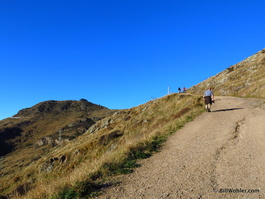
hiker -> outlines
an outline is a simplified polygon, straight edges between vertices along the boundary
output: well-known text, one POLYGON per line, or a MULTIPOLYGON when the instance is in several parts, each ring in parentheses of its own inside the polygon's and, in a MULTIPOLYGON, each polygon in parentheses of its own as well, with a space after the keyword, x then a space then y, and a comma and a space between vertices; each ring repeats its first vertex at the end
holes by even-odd
POLYGON ((209 89, 205 91, 203 96, 205 103, 205 109, 207 112, 211 112, 211 106, 214 101, 214 95, 212 91, 212 88, 207 88, 209 89))
POLYGON ((186 91, 186 88, 184 86, 183 88, 183 93, 187 92, 186 91))
POLYGON ((181 92, 181 88, 180 87, 178 88, 179 94, 181 92))

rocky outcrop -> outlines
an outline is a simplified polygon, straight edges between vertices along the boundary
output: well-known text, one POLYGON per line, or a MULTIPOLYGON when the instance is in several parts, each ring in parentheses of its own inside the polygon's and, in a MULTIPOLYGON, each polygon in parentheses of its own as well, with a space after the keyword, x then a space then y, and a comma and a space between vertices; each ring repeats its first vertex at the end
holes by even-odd
POLYGON ((35 143, 34 145, 37 147, 39 147, 47 145, 53 146, 61 144, 69 141, 69 139, 54 139, 51 137, 47 137, 49 136, 45 137, 44 137, 40 139, 36 142, 35 143))
MULTIPOLYGON (((91 127, 95 122, 93 119, 87 118, 83 118, 83 119, 75 121, 69 124, 63 128, 59 130, 59 133, 62 134, 66 132, 76 131, 75 132, 75 133, 80 135, 81 134, 85 133, 87 129, 91 127)), ((98 121, 97 118, 96 121, 98 121)))
POLYGON ((104 119, 100 121, 99 121, 95 124, 90 127, 86 132, 87 133, 91 133, 91 134, 100 130, 101 129, 105 128, 113 121, 109 118, 105 118, 107 119, 104 119))
POLYGON ((53 168, 63 163, 67 160, 67 157, 64 155, 59 156, 61 157, 55 157, 51 158, 43 164, 40 168, 40 172, 50 172, 54 169, 53 168))
POLYGON ((48 144, 51 145, 55 142, 54 141, 51 137, 44 137, 40 139, 35 143, 35 146, 39 146, 48 145, 48 144))
MULTIPOLYGON (((69 140, 74 138, 84 133, 94 124, 95 124, 95 121, 89 118, 82 118, 84 119, 77 120, 73 122, 72 122, 61 129, 56 133, 55 132, 56 139, 55 139, 51 136, 47 136, 40 139, 34 144, 35 146, 39 147, 47 145, 55 146, 69 141, 69 140)), ((97 121, 100 119, 98 118, 93 118, 97 121)))

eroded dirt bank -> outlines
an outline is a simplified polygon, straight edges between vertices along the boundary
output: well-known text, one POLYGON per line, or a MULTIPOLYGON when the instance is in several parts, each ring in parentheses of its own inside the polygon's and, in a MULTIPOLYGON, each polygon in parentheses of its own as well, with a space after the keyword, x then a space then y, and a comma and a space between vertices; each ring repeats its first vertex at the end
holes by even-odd
POLYGON ((216 198, 265 198, 265 104, 265 100, 255 99, 248 99, 229 97, 216 97, 216 103, 213 105, 211 113, 204 113, 200 116, 170 137, 165 145, 160 152, 148 159, 140 161, 142 166, 136 169, 134 173, 121 177, 119 185, 103 190, 103 194, 98 197, 111 199, 118 198, 130 199, 143 198, 183 198, 185 199, 190 198, 194 199, 205 198, 209 199, 216 198))

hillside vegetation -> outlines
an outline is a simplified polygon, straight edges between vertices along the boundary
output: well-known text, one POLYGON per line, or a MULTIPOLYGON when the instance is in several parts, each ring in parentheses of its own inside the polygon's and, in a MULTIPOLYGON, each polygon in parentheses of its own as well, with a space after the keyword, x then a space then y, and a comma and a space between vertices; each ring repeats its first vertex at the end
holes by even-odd
POLYGON ((50 101, 42 102, 30 108, 23 109, 11 118, 8 118, 0 121, 0 177, 0 195, 4 193, 11 193, 21 186, 20 181, 30 181, 31 177, 23 176, 23 172, 26 168, 44 155, 49 153, 57 146, 70 141, 83 134, 88 128, 99 120, 114 113, 115 111, 102 106, 91 103, 83 99, 79 101, 68 100, 66 101, 50 101))
POLYGON ((114 176, 132 172, 134 168, 140 166, 136 160, 146 158, 155 153, 170 134, 174 133, 184 125, 203 112, 202 94, 207 87, 213 87, 215 95, 225 95, 247 97, 265 97, 265 73, 264 69, 265 59, 265 49, 232 66, 220 73, 188 89, 188 93, 171 94, 130 109, 120 110, 110 110, 105 107, 93 104, 85 100, 75 101, 49 101, 40 103, 30 108, 21 110, 13 117, 0 121, 0 199, 18 198, 35 199, 86 198, 92 196, 96 196, 101 189, 116 183, 114 176))
POLYGON ((33 144, 39 140, 53 142, 55 145, 59 140, 59 131, 61 135, 60 141, 65 141, 73 138, 81 134, 94 123, 100 119, 113 113, 114 111, 102 106, 93 104, 87 101, 73 101, 70 100, 66 101, 50 101, 42 102, 30 108, 23 109, 11 118, 9 118, 0 121, 0 138, 1 136, 0 156, 33 144))
POLYGON ((200 94, 209 87, 213 87, 216 95, 228 96, 251 97, 265 98, 265 48, 255 54, 240 62, 226 69, 222 72, 190 88, 189 91, 196 94, 200 94))
POLYGON ((99 187, 104 186, 104 182, 109 176, 131 172, 133 167, 138 166, 135 159, 149 157, 151 153, 157 150, 161 142, 167 136, 183 126, 184 123, 191 121, 194 117, 202 112, 202 104, 201 97, 184 94, 172 94, 164 97, 133 108, 119 111, 110 116, 98 121, 93 125, 83 134, 69 141, 56 145, 49 149, 46 149, 46 153, 41 153, 36 146, 29 144, 29 147, 6 155, 2 163, 3 167, 1 170, 1 194, 6 196, 10 194, 17 197, 22 196, 25 198, 68 198, 65 196, 75 194, 69 198, 93 195, 89 191, 91 187, 99 187), (31 161, 25 161, 27 154, 35 154, 31 161))

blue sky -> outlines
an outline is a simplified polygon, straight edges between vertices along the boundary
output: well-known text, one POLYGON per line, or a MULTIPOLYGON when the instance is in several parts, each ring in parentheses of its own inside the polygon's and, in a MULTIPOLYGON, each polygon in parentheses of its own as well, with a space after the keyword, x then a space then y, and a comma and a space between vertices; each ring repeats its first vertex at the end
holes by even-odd
POLYGON ((199 0, 63 0, 0 0, 0 56, 1 76, 0 80, 1 88, 0 119, 12 116, 21 109, 29 107, 46 100, 77 100, 84 98, 93 103, 102 105, 114 109, 130 108, 144 103, 154 98, 158 98, 167 94, 169 85, 171 92, 177 92, 178 87, 190 87, 222 71, 228 67, 239 62, 264 48, 265 22, 265 17, 264 13, 265 1, 261 0, 199 0))

